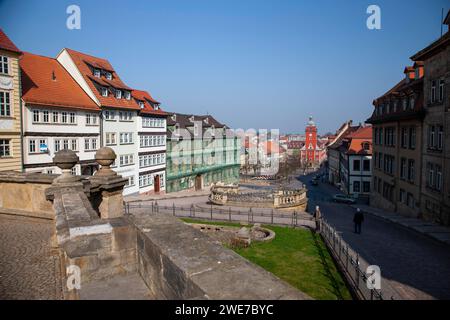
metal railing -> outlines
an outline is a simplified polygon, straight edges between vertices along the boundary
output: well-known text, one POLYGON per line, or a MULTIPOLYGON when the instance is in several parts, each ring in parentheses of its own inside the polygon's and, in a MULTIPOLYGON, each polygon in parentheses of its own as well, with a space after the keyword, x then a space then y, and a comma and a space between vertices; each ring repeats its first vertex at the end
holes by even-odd
MULTIPOLYGON (((343 272, 346 277, 348 282, 359 299, 368 300, 385 300, 386 298, 383 292, 374 288, 369 288, 367 285, 368 276, 364 270, 370 265, 360 257, 342 238, 339 234, 339 232, 323 219, 320 220, 320 232, 329 250, 343 271, 343 272)), ((392 295, 389 299, 393 300, 392 295)))
POLYGON ((308 213, 295 211, 289 212, 280 212, 279 210, 261 211, 254 208, 244 209, 219 208, 211 204, 208 208, 193 205, 187 206, 176 206, 174 202, 170 205, 160 205, 157 201, 147 202, 142 201, 138 202, 125 202, 125 210, 127 214, 133 213, 166 214, 177 217, 209 220, 213 221, 236 222, 242 222, 268 224, 294 227, 299 226, 315 227, 315 223, 312 217, 308 213))

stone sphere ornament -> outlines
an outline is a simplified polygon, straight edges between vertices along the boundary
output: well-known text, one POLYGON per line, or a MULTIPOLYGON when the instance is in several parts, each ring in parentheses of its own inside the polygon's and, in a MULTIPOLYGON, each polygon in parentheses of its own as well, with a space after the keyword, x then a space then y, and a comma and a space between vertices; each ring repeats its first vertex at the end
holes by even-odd
POLYGON ((60 176, 55 179, 54 183, 70 183, 79 181, 81 177, 72 174, 71 169, 79 162, 79 158, 75 152, 67 149, 63 149, 55 153, 55 155, 53 158, 53 162, 57 167, 61 169, 62 173, 60 176))
POLYGON ((118 174, 110 168, 114 162, 117 157, 117 156, 113 149, 112 149, 108 147, 102 147, 97 151, 95 155, 95 159, 101 166, 100 170, 96 173, 96 176, 113 176, 118 174))

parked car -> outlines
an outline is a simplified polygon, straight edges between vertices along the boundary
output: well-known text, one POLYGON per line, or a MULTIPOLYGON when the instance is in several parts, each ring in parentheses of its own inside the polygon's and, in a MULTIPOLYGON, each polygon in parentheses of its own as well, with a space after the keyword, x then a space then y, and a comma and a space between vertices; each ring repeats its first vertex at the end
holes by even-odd
POLYGON ((333 196, 333 200, 334 202, 350 204, 355 204, 356 202, 357 201, 353 198, 349 196, 341 194, 337 194, 333 196))

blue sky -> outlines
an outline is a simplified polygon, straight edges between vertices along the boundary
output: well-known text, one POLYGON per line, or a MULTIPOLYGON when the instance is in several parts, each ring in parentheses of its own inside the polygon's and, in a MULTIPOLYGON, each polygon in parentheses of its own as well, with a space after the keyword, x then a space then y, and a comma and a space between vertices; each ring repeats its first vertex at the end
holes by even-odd
POLYGON ((363 121, 371 115, 372 100, 386 91, 402 77, 402 72, 411 55, 440 36, 441 8, 450 9, 446 0, 406 0, 402 1, 360 0, 277 1, 245 0, 116 1, 86 0, 34 1, 0 0, 0 26, 21 50, 54 57, 64 46, 108 59, 122 78, 129 86, 150 91, 166 110, 186 113, 211 114, 234 128, 277 128, 284 132, 302 132, 309 115, 313 116, 321 132, 334 131, 346 120, 363 121), (67 30, 66 25, 66 8, 73 3, 81 7, 81 30, 67 30), (381 7, 381 30, 368 30, 366 26, 366 9, 371 3, 381 7))

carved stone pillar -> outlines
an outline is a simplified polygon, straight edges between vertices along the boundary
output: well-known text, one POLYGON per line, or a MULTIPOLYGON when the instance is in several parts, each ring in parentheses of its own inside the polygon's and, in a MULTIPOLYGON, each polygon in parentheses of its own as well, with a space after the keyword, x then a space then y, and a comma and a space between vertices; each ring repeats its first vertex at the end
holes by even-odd
POLYGON ((101 219, 109 219, 123 216, 124 212, 122 191, 127 181, 127 179, 120 176, 110 168, 117 156, 111 148, 107 147, 103 147, 98 150, 95 156, 96 161, 101 165, 100 170, 90 179, 92 183, 98 184, 101 197, 98 209, 99 209, 101 219))

